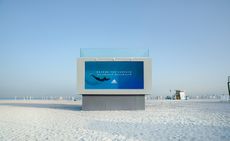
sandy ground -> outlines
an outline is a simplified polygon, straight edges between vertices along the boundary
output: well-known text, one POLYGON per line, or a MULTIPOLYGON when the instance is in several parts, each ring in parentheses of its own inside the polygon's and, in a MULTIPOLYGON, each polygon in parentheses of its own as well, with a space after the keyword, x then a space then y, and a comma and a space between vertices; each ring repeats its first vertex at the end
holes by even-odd
POLYGON ((22 141, 31 140, 81 140, 139 140, 182 140, 219 141, 230 141, 230 102, 210 101, 195 101, 191 100, 185 101, 146 101, 146 111, 81 111, 81 103, 72 101, 13 101, 15 100, 9 101, 2 100, 0 103, 0 141, 18 140, 22 141))

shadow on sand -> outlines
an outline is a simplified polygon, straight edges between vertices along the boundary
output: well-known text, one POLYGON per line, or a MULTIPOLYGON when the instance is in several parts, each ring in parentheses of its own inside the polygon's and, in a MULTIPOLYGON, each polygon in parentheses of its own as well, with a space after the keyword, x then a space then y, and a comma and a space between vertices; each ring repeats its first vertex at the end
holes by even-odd
POLYGON ((43 108, 56 109, 65 110, 80 111, 82 106, 78 104, 74 105, 75 104, 61 104, 63 103, 58 104, 54 103, 56 104, 40 103, 0 103, 0 107, 1 105, 5 106, 3 105, 7 106, 5 105, 10 106, 24 107, 39 108, 43 108))

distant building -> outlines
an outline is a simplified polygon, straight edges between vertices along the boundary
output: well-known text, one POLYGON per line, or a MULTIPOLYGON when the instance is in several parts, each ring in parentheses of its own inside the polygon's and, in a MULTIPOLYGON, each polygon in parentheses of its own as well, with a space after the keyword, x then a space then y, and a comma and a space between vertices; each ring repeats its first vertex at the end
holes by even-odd
POLYGON ((185 91, 177 90, 175 90, 176 92, 174 96, 173 95, 173 99, 178 100, 186 100, 186 98, 185 91))

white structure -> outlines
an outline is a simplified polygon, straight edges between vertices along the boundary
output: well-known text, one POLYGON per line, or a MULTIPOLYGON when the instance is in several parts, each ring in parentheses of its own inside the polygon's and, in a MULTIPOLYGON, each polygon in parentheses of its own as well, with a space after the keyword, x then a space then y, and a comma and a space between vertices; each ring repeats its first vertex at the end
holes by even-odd
POLYGON ((176 92, 174 96, 173 95, 174 99, 179 100, 186 100, 186 98, 185 91, 177 90, 176 91, 176 92))
POLYGON ((180 99, 182 100, 186 100, 186 96, 184 91, 180 91, 180 99))

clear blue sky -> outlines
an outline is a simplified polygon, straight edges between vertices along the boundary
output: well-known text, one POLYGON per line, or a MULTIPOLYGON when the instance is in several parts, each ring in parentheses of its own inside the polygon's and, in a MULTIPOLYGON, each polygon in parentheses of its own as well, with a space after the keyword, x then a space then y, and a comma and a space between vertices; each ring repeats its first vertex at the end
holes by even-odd
POLYGON ((82 1, 54 0, 39 0, 35 1, 31 0, 0 0, 0 97, 22 96, 31 95, 33 96, 54 95, 72 96, 76 94, 76 60, 79 56, 79 48, 150 48, 150 56, 153 60, 153 95, 169 95, 169 90, 180 89, 186 90, 187 94, 192 95, 219 94, 227 94, 227 77, 230 73, 230 0, 192 0, 188 1, 180 0, 137 1, 133 0, 106 0, 90 1, 86 0, 82 1))

